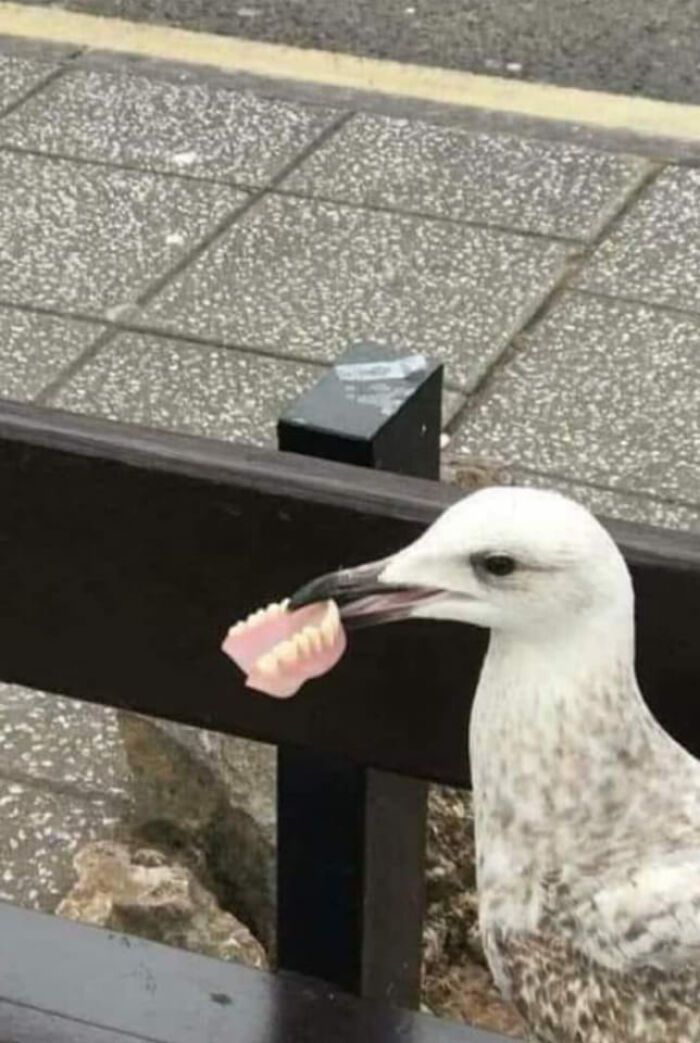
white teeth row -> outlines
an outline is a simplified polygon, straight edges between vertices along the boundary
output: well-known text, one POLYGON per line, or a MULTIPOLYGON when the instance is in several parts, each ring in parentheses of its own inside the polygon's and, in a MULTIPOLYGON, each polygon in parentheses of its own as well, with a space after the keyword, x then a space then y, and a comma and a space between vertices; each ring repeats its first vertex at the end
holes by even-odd
POLYGON ((286 612, 289 602, 288 598, 278 603, 272 603, 265 608, 260 609, 248 616, 245 620, 234 625, 231 632, 234 633, 239 633, 244 630, 258 625, 264 621, 274 618, 286 612))
POLYGON ((326 648, 331 649, 336 641, 340 625, 340 618, 337 605, 330 601, 324 617, 318 626, 307 626, 291 638, 282 642, 258 660, 255 668, 267 676, 275 675, 282 669, 292 667, 305 658, 321 653, 326 648))

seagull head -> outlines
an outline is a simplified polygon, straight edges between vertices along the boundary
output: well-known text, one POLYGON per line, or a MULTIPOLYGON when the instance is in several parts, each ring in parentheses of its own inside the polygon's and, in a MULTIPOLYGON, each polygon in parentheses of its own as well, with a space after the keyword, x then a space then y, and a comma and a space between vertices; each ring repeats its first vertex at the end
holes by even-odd
POLYGON ((628 570, 612 538, 585 507, 555 492, 515 487, 494 487, 478 491, 450 507, 418 540, 387 559, 321 576, 296 592, 289 605, 293 609, 331 598, 337 603, 346 626, 372 625, 410 618, 457 620, 498 631, 546 636, 584 620, 632 615, 632 588, 628 570))

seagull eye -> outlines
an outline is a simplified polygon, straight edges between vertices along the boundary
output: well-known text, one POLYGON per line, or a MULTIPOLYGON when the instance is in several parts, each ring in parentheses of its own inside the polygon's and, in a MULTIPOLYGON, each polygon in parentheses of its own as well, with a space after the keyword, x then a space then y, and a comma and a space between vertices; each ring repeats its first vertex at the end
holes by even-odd
POLYGON ((509 555, 503 554, 488 554, 482 560, 482 567, 488 574, 500 577, 509 575, 515 571, 516 567, 516 562, 514 558, 509 555))

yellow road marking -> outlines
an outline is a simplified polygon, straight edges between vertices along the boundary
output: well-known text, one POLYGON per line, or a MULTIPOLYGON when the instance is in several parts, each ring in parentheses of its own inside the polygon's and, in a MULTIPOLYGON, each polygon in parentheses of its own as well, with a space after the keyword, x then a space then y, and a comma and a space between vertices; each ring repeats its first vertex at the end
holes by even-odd
POLYGON ((94 49, 133 54, 273 78, 366 91, 544 119, 551 119, 601 128, 622 130, 644 136, 691 141, 700 139, 700 106, 479 75, 458 71, 261 42, 42 7, 0 1, 0 34, 94 49))

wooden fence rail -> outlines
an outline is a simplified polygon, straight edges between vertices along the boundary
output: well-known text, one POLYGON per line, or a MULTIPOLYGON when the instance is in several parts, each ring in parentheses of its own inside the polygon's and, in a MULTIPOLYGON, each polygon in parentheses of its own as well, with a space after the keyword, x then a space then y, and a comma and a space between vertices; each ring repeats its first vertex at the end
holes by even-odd
MULTIPOLYGON (((0 578, 3 602, 0 636, 0 678, 9 682, 274 743, 302 757, 311 754, 394 778, 467 785, 466 724, 484 645, 481 632, 457 625, 416 622, 359 634, 336 671, 283 704, 251 693, 220 653, 219 643, 230 622, 327 570, 380 557, 410 541, 460 492, 435 483, 282 453, 261 451, 119 425, 3 402, 0 406, 0 578)), ((345 997, 318 983, 260 977, 247 971, 128 939, 119 941, 120 964, 108 934, 5 907, 0 910, 0 1039, 20 1043, 61 1040, 97 1043, 142 1038, 170 1043, 235 1039, 239 1043, 371 1043, 467 1043, 496 1038, 345 997), (166 966, 199 983, 187 992, 165 987, 166 966), (24 930, 37 946, 34 983, 28 941, 22 944, 23 963, 12 958, 24 930), (60 962, 61 1002, 50 978, 51 958, 60 962), (108 990, 109 972, 123 991, 123 1003, 108 990), (130 1015, 129 973, 139 996, 130 1015), (90 974, 100 965, 99 990, 91 990, 90 974)), ((609 524, 634 573, 638 602, 638 666, 642 685, 655 713, 680 741, 700 755, 700 643, 700 538, 620 523, 609 524)), ((395 965, 396 952, 379 956, 379 968, 395 965)))

